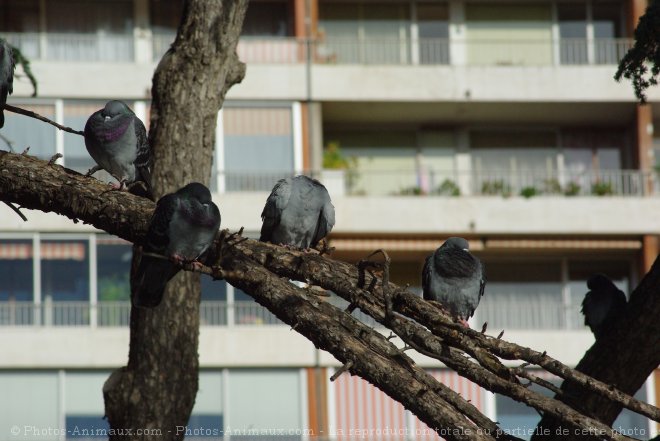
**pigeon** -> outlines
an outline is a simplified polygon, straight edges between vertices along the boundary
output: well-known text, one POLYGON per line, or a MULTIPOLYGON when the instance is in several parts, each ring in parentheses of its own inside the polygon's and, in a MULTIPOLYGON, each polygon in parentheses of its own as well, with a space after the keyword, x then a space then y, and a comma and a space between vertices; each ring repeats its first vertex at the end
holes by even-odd
MULTIPOLYGON (((13 93, 13 80, 15 65, 13 57, 13 51, 11 46, 4 39, 0 38, 0 106, 4 106, 6 103, 8 95, 13 93)), ((2 108, 0 108, 0 128, 4 127, 4 113, 2 108)))
POLYGON ((466 239, 458 237, 450 237, 433 253, 426 259, 422 274, 423 296, 425 300, 438 302, 448 309, 451 314, 459 319, 464 326, 469 327, 466 320, 473 316, 474 312, 483 296, 486 282, 484 268, 481 262, 469 252, 469 246, 466 239))
POLYGON ((303 175, 299 175, 292 178, 281 179, 277 182, 267 200, 261 216, 263 221, 260 237, 260 241, 305 249, 315 247, 319 241, 329 234, 335 224, 335 212, 327 189, 318 181, 303 175))
POLYGON ((626 306, 626 297, 624 293, 616 287, 614 283, 605 275, 599 273, 590 277, 587 282, 587 286, 590 291, 586 294, 582 304, 581 312, 585 315, 585 325, 589 327, 597 340, 601 338, 612 327, 616 321, 622 314, 626 306))
POLYGON ((144 124, 124 102, 116 100, 107 102, 104 108, 92 114, 87 121, 84 130, 85 145, 90 155, 98 165, 90 170, 87 174, 90 175, 101 169, 105 170, 120 182, 120 190, 126 184, 133 184, 137 182, 144 182, 149 197, 153 193, 151 187, 151 153, 144 124))
POLYGON ((184 263, 200 264, 197 260, 211 245, 220 226, 221 218, 218 207, 213 203, 209 189, 202 184, 195 182, 187 185, 176 192, 165 195, 157 202, 155 211, 152 216, 143 249, 144 253, 135 274, 135 286, 139 288, 133 299, 134 306, 152 308, 160 304, 166 284, 181 269, 175 264, 184 263))

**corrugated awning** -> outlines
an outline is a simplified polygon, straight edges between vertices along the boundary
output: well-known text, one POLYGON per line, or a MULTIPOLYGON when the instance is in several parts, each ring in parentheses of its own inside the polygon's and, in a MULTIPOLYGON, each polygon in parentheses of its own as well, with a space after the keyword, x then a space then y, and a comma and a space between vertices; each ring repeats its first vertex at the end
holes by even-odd
MULTIPOLYGON (((571 250, 601 250, 605 249, 616 250, 642 250, 642 240, 628 239, 489 239, 483 240, 477 239, 469 240, 470 250, 475 251, 506 249, 571 250)), ((445 239, 392 239, 370 238, 332 238, 329 243, 339 251, 354 251, 367 252, 382 248, 388 251, 429 251, 438 248, 445 239)))
MULTIPOLYGON (((58 243, 49 242, 41 244, 40 248, 41 252, 41 258, 45 260, 74 260, 81 261, 85 260, 86 254, 85 244, 81 243, 72 243, 68 242, 58 243)), ((32 259, 33 255, 33 248, 32 244, 24 243, 15 243, 13 244, 0 244, 0 260, 19 260, 32 259)))

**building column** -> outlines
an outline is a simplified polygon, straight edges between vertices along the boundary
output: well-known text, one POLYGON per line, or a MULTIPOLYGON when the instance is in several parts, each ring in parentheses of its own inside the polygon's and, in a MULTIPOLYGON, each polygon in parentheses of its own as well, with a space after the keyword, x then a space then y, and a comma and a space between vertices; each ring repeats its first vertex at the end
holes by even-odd
POLYGON ((658 256, 659 250, 659 237, 655 235, 644 235, 642 239, 641 261, 640 270, 640 280, 650 269, 652 265, 658 256))
POLYGON ((640 17, 643 15, 648 5, 648 0, 629 0, 628 7, 629 11, 628 32, 628 36, 632 37, 640 17))
POLYGON ((150 28, 149 7, 149 0, 135 0, 134 5, 134 61, 137 63, 151 63, 153 59, 152 33, 150 28))
POLYGON ((653 189, 653 176, 650 172, 652 171, 654 162, 653 153, 653 130, 652 109, 650 105, 646 105, 636 104, 635 135, 635 158, 637 169, 644 173, 646 177, 644 180, 645 185, 644 194, 649 194, 653 189))

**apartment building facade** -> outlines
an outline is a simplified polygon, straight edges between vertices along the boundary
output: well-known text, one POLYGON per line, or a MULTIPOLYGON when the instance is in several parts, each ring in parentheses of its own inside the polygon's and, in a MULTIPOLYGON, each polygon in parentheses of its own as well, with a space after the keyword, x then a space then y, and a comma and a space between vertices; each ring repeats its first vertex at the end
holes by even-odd
MULTIPOLYGON (((524 345, 542 350, 573 366, 593 341, 578 312, 590 274, 604 272, 629 294, 658 254, 658 183, 655 157, 660 162, 659 90, 650 90, 649 105, 637 105, 630 85, 612 80, 618 60, 632 44, 631 34, 645 1, 570 1, 264 0, 250 3, 238 52, 248 69, 245 81, 231 89, 218 121, 211 188, 227 228, 259 234, 261 210, 271 187, 279 178, 305 172, 321 179, 328 187, 338 214, 331 240, 335 258, 356 261, 380 247, 393 257, 392 279, 419 291, 423 259, 449 235, 468 237, 472 250, 487 264, 487 292, 473 321, 524 345)), ((125 363, 128 345, 130 243, 53 215, 29 211, 26 223, 0 205, 0 389, 13 399, 0 402, 0 436, 18 440, 88 438, 91 430, 104 427, 101 386, 111 371, 125 363)), ((398 404, 361 379, 343 375, 335 382, 328 381, 338 362, 295 333, 241 291, 221 282, 204 279, 201 310, 199 394, 188 429, 191 438, 224 438, 435 439, 439 438, 398 404)), ((157 0, 0 0, 0 33, 30 58, 40 86, 36 99, 26 78, 18 77, 10 102, 77 129, 109 99, 124 99, 148 125, 151 76, 158 61, 174 39, 181 2, 157 0)), ((83 173, 93 165, 81 138, 8 111, 1 134, 17 152, 30 146, 30 153, 46 158, 61 152, 63 165, 83 173)), ((534 427, 539 416, 533 410, 483 390, 421 355, 417 361, 507 429, 534 427)), ((657 427, 627 413, 614 424, 624 430, 643 429, 642 438, 655 436, 657 427)), ((655 404, 657 391, 653 375, 638 395, 655 404)))

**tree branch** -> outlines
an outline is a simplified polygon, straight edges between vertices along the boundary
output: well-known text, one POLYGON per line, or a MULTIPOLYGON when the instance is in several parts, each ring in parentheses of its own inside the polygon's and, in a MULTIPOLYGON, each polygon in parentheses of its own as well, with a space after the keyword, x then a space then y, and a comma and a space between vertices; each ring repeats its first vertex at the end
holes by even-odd
MULTIPOLYGON (((468 402, 433 379, 416 365, 386 338, 358 322, 351 316, 284 280, 305 280, 331 290, 352 302, 363 311, 391 328, 409 346, 438 359, 461 375, 490 390, 504 394, 527 404, 575 429, 592 428, 612 440, 627 439, 578 409, 540 395, 523 387, 516 379, 517 371, 501 364, 498 357, 535 364, 575 383, 579 383, 594 393, 656 420, 660 420, 660 410, 624 394, 607 385, 567 367, 543 353, 486 336, 453 322, 447 315, 419 297, 389 283, 393 312, 388 316, 381 280, 373 276, 363 286, 371 286, 371 292, 359 287, 359 272, 356 266, 311 253, 305 253, 230 235, 225 230, 219 236, 204 271, 216 277, 221 277, 248 293, 296 330, 349 366, 351 373, 362 376, 408 407, 430 427, 454 428, 461 434, 444 436, 448 439, 478 439, 507 438, 493 422, 478 413, 468 402), (466 354, 477 360, 470 362, 466 354)), ((24 207, 63 214, 74 220, 81 220, 132 242, 141 244, 155 203, 125 192, 107 192, 107 186, 92 178, 29 156, 0 151, 0 200, 19 203, 24 207)), ((641 292, 652 289, 658 281, 640 284, 641 292)), ((657 277, 658 270, 655 266, 649 277, 657 277)))
POLYGON ((63 131, 70 133, 79 135, 84 137, 84 132, 76 130, 66 126, 61 125, 49 119, 34 112, 11 105, 5 103, 4 105, 0 104, 4 109, 9 111, 15 113, 34 118, 47 123, 63 131))

